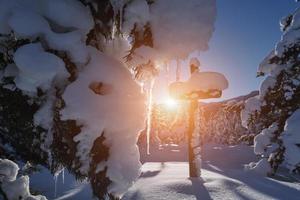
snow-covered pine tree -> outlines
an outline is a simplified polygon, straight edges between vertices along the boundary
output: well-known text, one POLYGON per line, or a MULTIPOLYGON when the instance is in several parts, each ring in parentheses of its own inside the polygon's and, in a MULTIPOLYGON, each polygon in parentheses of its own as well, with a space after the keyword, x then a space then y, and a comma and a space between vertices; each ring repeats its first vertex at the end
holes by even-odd
POLYGON ((86 7, 80 2, 60 1, 45 1, 35 8, 33 4, 28 3, 23 4, 16 1, 0 1, 2 11, 0 23, 0 45, 1 85, 0 89, 1 107, 1 156, 23 161, 29 161, 34 164, 41 164, 49 168, 54 172, 63 167, 73 173, 79 178, 89 177, 95 195, 101 199, 108 196, 112 199, 116 198, 118 194, 114 195, 107 191, 112 182, 107 175, 107 169, 99 170, 99 163, 108 160, 110 147, 104 143, 105 139, 104 133, 100 133, 99 137, 95 138, 88 153, 89 161, 80 160, 78 143, 74 138, 82 132, 83 125, 75 119, 62 119, 61 112, 66 106, 63 94, 68 86, 75 82, 79 74, 78 70, 87 66, 89 57, 85 47, 85 43, 102 50, 100 46, 104 46, 106 40, 111 40, 110 36, 116 20, 111 2, 97 1, 97 12, 91 7, 86 7), (39 63, 32 61, 36 57, 48 56, 59 61, 55 64, 52 60, 41 57, 41 61, 56 65, 60 64, 66 69, 61 69, 60 76, 65 76, 60 79, 44 76, 43 73, 53 73, 46 68, 40 71, 36 68, 39 63), (33 47, 45 52, 43 55, 34 53, 26 56, 26 52, 21 49, 33 47), (66 10, 79 18, 73 20, 63 14, 66 10), (25 28, 22 24, 36 26, 37 30, 29 31, 35 27, 25 28), (58 9, 57 14, 50 10, 54 5, 58 9), (36 81, 35 73, 40 73, 41 79, 36 81), (17 54, 18 50, 23 57, 18 60, 17 54), (83 165, 89 165, 86 171, 82 170, 83 165), (49 83, 42 83, 43 79, 49 79, 49 83), (37 12, 44 12, 41 17, 37 12), (33 84, 36 88, 29 88, 33 84), (26 68, 33 67, 32 71, 26 68), (92 21, 102 24, 100 26, 92 21), (77 52, 81 53, 86 55, 76 54, 77 52), (42 7, 47 8, 42 11, 42 7), (59 42, 63 43, 59 47, 59 42))
POLYGON ((247 95, 238 97, 221 102, 211 103, 204 103, 201 105, 200 130, 202 134, 202 140, 205 142, 212 142, 220 144, 237 144, 241 142, 245 142, 248 143, 249 131, 245 128, 242 125, 240 114, 244 107, 246 100, 252 97, 257 95, 258 91, 254 91, 247 95))
MULTIPOLYGON (((287 166, 287 157, 299 156, 299 145, 300 141, 295 138, 294 144, 285 142, 284 131, 287 119, 300 107, 300 61, 299 57, 300 49, 300 11, 298 8, 294 13, 282 19, 280 23, 283 34, 281 39, 277 44, 275 48, 264 60, 259 66, 258 75, 267 75, 260 88, 259 96, 249 99, 244 111, 242 113, 243 124, 250 129, 249 130, 258 135, 254 138, 255 148, 255 153, 261 155, 265 161, 267 159, 272 169, 265 167, 268 173, 275 174, 279 166, 287 166), (298 149, 298 151, 286 151, 291 148, 298 149)), ((294 163, 294 165, 288 167, 293 171, 299 170, 299 163, 294 163)), ((249 166, 254 169, 262 167, 259 164, 267 163, 262 161, 257 164, 249 166)), ((299 134, 299 132, 294 134, 299 134)))
POLYGON ((29 188, 29 177, 26 175, 21 175, 18 165, 10 160, 6 159, 0 159, 0 175, 1 173, 0 182, 0 191, 1 199, 8 200, 23 199, 42 200, 46 200, 48 199, 44 196, 40 195, 32 195, 29 188))
POLYGON ((174 0, 43 0, 23 1, 15 0, 0 0, 0 141, 1 157, 8 157, 12 159, 37 164, 41 164, 54 172, 65 167, 78 178, 89 178, 95 195, 100 199, 118 199, 131 185, 139 175, 139 154, 136 144, 139 131, 144 125, 145 113, 144 98, 138 85, 124 66, 126 61, 126 65, 138 80, 146 81, 156 74, 158 64, 175 58, 184 59, 193 51, 206 50, 208 41, 212 35, 216 12, 215 0, 190 1, 174 0), (179 32, 177 27, 184 27, 179 32), (175 35, 170 33, 177 31, 175 35))

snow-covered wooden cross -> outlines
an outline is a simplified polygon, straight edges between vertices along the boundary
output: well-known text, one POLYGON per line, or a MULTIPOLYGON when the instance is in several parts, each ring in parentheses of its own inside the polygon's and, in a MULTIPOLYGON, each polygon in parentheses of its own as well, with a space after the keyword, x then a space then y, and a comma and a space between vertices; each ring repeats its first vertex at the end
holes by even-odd
POLYGON ((189 116, 188 142, 189 160, 189 173, 190 177, 201 177, 201 146, 200 123, 200 114, 199 101, 200 99, 219 98, 222 96, 222 91, 228 88, 228 82, 226 78, 222 74, 215 72, 200 72, 199 68, 200 64, 197 58, 193 58, 190 62, 190 66, 191 76, 186 82, 179 82, 179 81, 169 84, 169 92, 171 97, 178 100, 186 100, 190 101, 189 116))

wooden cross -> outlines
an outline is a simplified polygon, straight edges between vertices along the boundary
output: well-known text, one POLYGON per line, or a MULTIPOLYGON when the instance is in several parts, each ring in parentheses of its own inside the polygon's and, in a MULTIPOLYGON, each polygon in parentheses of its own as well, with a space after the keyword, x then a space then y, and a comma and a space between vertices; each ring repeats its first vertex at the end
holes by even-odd
POLYGON ((196 127, 195 126, 195 114, 197 114, 197 110, 199 109, 199 100, 202 99, 216 98, 220 98, 222 94, 222 91, 218 90, 210 90, 208 91, 196 91, 191 93, 187 99, 188 100, 190 100, 189 111, 189 118, 188 139, 188 146, 189 166, 189 176, 192 177, 200 177, 201 173, 201 169, 197 165, 195 161, 197 156, 195 153, 194 149, 198 147, 193 146, 193 140, 194 136, 193 134, 196 127))
MULTIPOLYGON (((195 117, 199 108, 199 100, 204 99, 216 98, 220 98, 222 95, 222 91, 220 90, 214 89, 213 89, 205 91, 201 90, 198 91, 194 91, 175 97, 179 100, 186 100, 190 102, 189 109, 189 121, 188 136, 188 140, 189 172, 189 176, 192 177, 200 177, 201 173, 201 171, 200 166, 197 166, 196 160, 197 158, 197 154, 196 156, 195 152, 201 153, 196 150, 197 147, 199 149, 200 146, 194 146, 193 144, 193 140, 194 136, 193 134, 196 128, 197 128, 195 124, 195 117)), ((198 66, 192 65, 190 65, 190 71, 192 75, 194 72, 198 72, 199 70, 198 66)))

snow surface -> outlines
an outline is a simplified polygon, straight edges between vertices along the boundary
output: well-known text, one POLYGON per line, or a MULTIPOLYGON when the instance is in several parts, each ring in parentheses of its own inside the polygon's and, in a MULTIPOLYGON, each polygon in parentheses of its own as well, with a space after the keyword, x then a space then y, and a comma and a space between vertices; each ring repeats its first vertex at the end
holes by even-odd
POLYGON ((27 176, 22 176, 15 180, 16 181, 6 182, 2 183, 1 187, 4 192, 9 200, 16 200, 20 199, 29 200, 48 200, 43 196, 39 195, 35 196, 31 195, 29 189, 29 177, 27 176))
POLYGON ((121 200, 162 200, 177 199, 194 200, 199 199, 204 200, 245 199, 249 200, 260 199, 268 200, 281 199, 298 200, 300 191, 300 184, 294 180, 290 180, 288 174, 286 174, 277 179, 272 179, 250 171, 243 171, 243 164, 256 159, 253 153, 253 148, 248 146, 241 145, 235 146, 229 146, 210 144, 206 144, 203 149, 203 154, 202 175, 200 179, 188 178, 188 168, 186 148, 179 146, 160 150, 143 159, 151 161, 144 164, 142 168, 142 174, 136 183, 125 195, 121 200))
POLYGON ((188 79, 188 84, 191 89, 191 90, 196 91, 201 90, 205 91, 215 89, 223 91, 224 90, 228 88, 228 81, 223 74, 215 72, 194 72, 191 76, 189 80, 188 79))
MULTIPOLYGON (((187 145, 184 143, 178 146, 174 144, 170 145, 166 145, 161 148, 152 150, 150 155, 146 155, 146 146, 141 147, 141 158, 144 163, 142 167, 142 173, 138 180, 123 197, 122 200, 149 200, 179 199, 194 200, 198 199, 205 200, 244 199, 251 200, 261 199, 268 200, 280 200, 284 199, 293 200, 298 200, 300 189, 300 176, 298 180, 289 176, 289 172, 282 172, 274 179, 263 176, 258 172, 252 170, 248 171, 242 170, 245 164, 257 159, 253 152, 253 147, 243 145, 231 146, 212 144, 207 144, 203 146, 202 169, 202 179, 188 179, 188 162, 187 145)), ((55 184, 52 175, 45 167, 36 173, 30 175, 30 188, 42 192, 48 199, 57 200, 88 200, 93 199, 90 184, 84 181, 82 182, 76 181, 75 177, 66 171, 64 181, 62 175, 59 175, 57 181, 57 196, 54 195, 55 184)))
POLYGON ((300 164, 300 146, 296 146, 300 144, 300 109, 298 109, 298 110, 294 112, 292 116, 287 119, 285 126, 284 131, 282 135, 282 139, 285 147, 285 152, 284 154, 286 166, 291 170, 293 170, 298 166, 299 168, 300 164))
POLYGON ((254 153, 258 155, 262 155, 266 152, 267 146, 271 144, 271 140, 274 135, 274 132, 278 130, 278 126, 275 124, 274 124, 269 127, 269 128, 262 130, 263 131, 259 134, 255 136, 254 141, 254 153))
POLYGON ((275 64, 270 64, 270 58, 274 57, 275 55, 275 50, 272 50, 264 59, 260 64, 258 70, 256 71, 266 74, 272 73, 271 72, 279 65, 275 64))
POLYGON ((123 31, 129 33, 134 27, 134 25, 137 25, 139 28, 143 28, 147 23, 150 19, 149 7, 146 1, 144 0, 137 0, 129 3, 126 8, 126 12, 123 14, 125 15, 124 18, 125 21, 123 25, 123 31))
POLYGON ((252 162, 247 165, 245 165, 245 170, 255 172, 257 174, 261 174, 259 175, 265 176, 269 173, 271 172, 270 162, 269 164, 268 159, 269 158, 263 158, 257 162, 252 162))
POLYGON ((258 96, 252 97, 247 100, 246 100, 245 104, 245 108, 241 111, 241 115, 242 125, 246 128, 248 128, 248 121, 251 114, 256 111, 260 111, 261 103, 260 99, 259 98, 259 94, 258 96))
POLYGON ((2 190, 5 194, 8 200, 17 200, 21 199, 28 200, 47 200, 46 197, 39 195, 35 196, 31 195, 31 194, 29 190, 29 177, 27 176, 21 176, 17 178, 17 175, 19 171, 19 168, 17 164, 10 160, 6 159, 0 159, 0 186, 2 190))
POLYGON ((36 94, 37 88, 41 88, 44 92, 50 89, 54 80, 61 83, 68 77, 68 72, 66 71, 64 62, 58 57, 53 54, 44 51, 43 46, 39 43, 34 44, 30 44, 24 45, 17 50, 14 55, 14 60, 19 72, 15 79, 15 83, 18 88, 26 92, 36 94))
POLYGON ((267 76, 263 82, 261 83, 259 92, 259 96, 261 100, 262 101, 264 97, 267 93, 269 90, 270 89, 274 87, 276 83, 276 77, 269 75, 271 76, 267 76))
POLYGON ((245 165, 245 169, 249 171, 253 171, 264 176, 268 175, 271 171, 271 167, 269 161, 268 163, 269 159, 273 156, 272 152, 279 146, 276 144, 272 144, 272 138, 274 137, 274 133, 278 130, 278 126, 276 122, 268 128, 262 130, 259 134, 254 137, 254 152, 255 154, 260 156, 262 158, 257 162, 252 162, 247 165, 245 165))
POLYGON ((150 10, 151 16, 151 28, 153 29, 154 49, 158 50, 159 54, 163 54, 164 59, 175 59, 173 58, 183 59, 187 58, 189 54, 195 51, 208 50, 208 42, 211 37, 214 30, 214 24, 216 16, 216 0, 190 0, 183 3, 182 0, 165 0, 163 1, 157 1, 153 3, 150 10))
POLYGON ((85 44, 86 35, 93 26, 93 19, 88 9, 83 6, 79 1, 65 0, 46 0, 42 1, 34 0, 28 1, 6 0, 1 0, 0 7, 3 6, 3 11, 0 15, 1 25, 4 27, 0 27, 0 33, 8 33, 12 30, 17 37, 35 39, 39 37, 41 40, 45 41, 50 48, 61 51, 66 51, 74 63, 79 64, 85 64, 88 60, 87 48, 85 44))
POLYGON ((300 29, 299 31, 300 23, 300 9, 297 9, 293 15, 292 21, 290 25, 284 33, 281 39, 282 40, 278 42, 275 49, 275 54, 280 57, 282 57, 285 52, 287 48, 291 47, 296 43, 294 42, 300 39, 300 29))
MULTIPOLYGON (((136 1, 129 2, 125 10, 122 31, 128 36, 135 24, 140 30, 144 30, 144 25, 150 24, 153 42, 153 48, 151 47, 141 46, 134 51, 133 58, 128 64, 130 66, 136 66, 148 63, 150 60, 158 65, 172 60, 181 59, 187 59, 192 52, 199 51, 204 51, 208 49, 208 43, 214 31, 214 24, 216 17, 216 0, 191 0, 187 1, 177 0, 171 0, 155 1, 149 5, 146 0, 134 0, 136 1)), ((125 36, 125 40, 129 40, 131 39, 125 36)), ((119 8, 121 6, 113 6, 119 8)))
MULTIPOLYGON (((86 35, 95 24, 88 8, 79 1, 69 0, 0 0, 0 32, 5 34, 13 32, 17 39, 25 38, 35 42, 20 47, 14 54, 15 68, 10 67, 6 74, 14 77, 15 85, 26 94, 35 95, 38 87, 46 92, 47 99, 34 117, 34 123, 50 130, 46 135, 47 141, 41 146, 45 149, 51 145, 52 108, 54 99, 53 87, 58 83, 63 83, 69 75, 66 71, 64 61, 49 51, 66 52, 71 61, 79 68, 79 75, 77 80, 68 86, 63 96, 66 106, 62 113, 62 119, 67 119, 77 120, 78 124, 83 126, 81 133, 73 139, 78 143, 78 156, 83 165, 81 169, 82 174, 87 174, 90 163, 89 153, 96 138, 104 133, 105 141, 110 150, 108 160, 100 164, 97 169, 102 170, 107 167, 107 176, 112 182, 109 188, 109 192, 118 195, 123 194, 139 175, 139 154, 136 145, 139 130, 144 126, 145 116, 145 100, 137 83, 133 81, 130 74, 123 65, 86 46, 86 35), (104 94, 97 94, 88 87, 94 81, 103 83, 104 94)), ((192 0, 184 2, 180 0, 155 1, 147 10, 145 0, 141 0, 139 5, 137 1, 131 4, 126 15, 129 20, 124 29, 129 31, 134 22, 143 26, 148 20, 152 29, 154 45, 154 49, 142 47, 135 52, 142 55, 147 59, 162 61, 178 58, 186 58, 194 51, 206 50, 208 41, 212 35, 216 12, 216 0, 192 0), (141 14, 140 9, 145 13, 141 14), (179 26, 181 31, 177 31, 179 26)), ((123 11, 123 6, 130 1, 121 1, 111 0, 115 13, 123 11)), ((28 188, 28 180, 25 176, 20 181, 21 187, 28 188)))
POLYGON ((7 181, 12 181, 16 180, 16 179, 19 169, 18 165, 10 160, 6 159, 0 159, 0 182, 7 181))
POLYGON ((106 139, 105 142, 109 147, 109 155, 108 160, 100 164, 99 169, 104 169, 107 165, 107 175, 112 182, 109 188, 109 192, 119 195, 125 192, 139 175, 140 166, 138 149, 136 145, 137 138, 140 130, 144 127, 146 106, 145 105, 145 99, 138 84, 132 80, 131 74, 122 64, 115 60, 108 57, 94 49, 90 47, 89 52, 92 58, 89 63, 82 71, 76 80, 67 87, 63 95, 66 106, 61 112, 63 120, 72 119, 83 125, 81 132, 74 139, 78 144, 77 149, 78 153, 77 155, 80 159, 83 165, 80 169, 83 174, 87 174, 90 163, 90 159, 89 155, 95 139, 99 137, 104 133, 106 139), (95 94, 88 86, 94 82, 101 82, 105 86, 104 90, 106 90, 103 95, 95 94))
POLYGON ((222 91, 228 88, 228 82, 224 75, 221 74, 216 72, 194 72, 189 79, 185 82, 175 82, 170 84, 169 87, 169 91, 171 96, 175 98, 179 98, 184 95, 189 94, 196 91, 205 91, 212 90, 216 89, 222 91))

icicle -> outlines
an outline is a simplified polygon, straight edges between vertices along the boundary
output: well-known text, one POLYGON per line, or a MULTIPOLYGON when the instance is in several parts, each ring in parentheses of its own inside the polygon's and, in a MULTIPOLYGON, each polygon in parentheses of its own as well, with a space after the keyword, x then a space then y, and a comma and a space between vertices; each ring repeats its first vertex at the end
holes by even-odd
POLYGON ((165 65, 166 73, 166 77, 167 85, 169 85, 170 81, 170 68, 169 63, 166 62, 165 65))
POLYGON ((117 12, 118 14, 118 10, 119 11, 123 8, 126 1, 124 0, 110 0, 111 4, 113 8, 113 9, 115 16, 117 12))
POLYGON ((54 197, 58 196, 57 195, 57 181, 60 174, 62 174, 63 184, 64 182, 64 168, 63 168, 59 170, 54 173, 54 185, 55 183, 54 188, 55 186, 54 191, 54 197))
POLYGON ((151 154, 150 153, 150 139, 151 125, 152 109, 152 98, 153 98, 152 94, 155 81, 154 77, 151 81, 149 90, 148 91, 148 101, 147 118, 147 130, 146 134, 147 138, 147 155, 151 154))
POLYGON ((181 76, 180 78, 181 72, 181 67, 180 60, 179 59, 175 60, 177 61, 176 76, 176 81, 180 81, 180 80, 181 76))
POLYGON ((140 83, 141 93, 144 94, 145 93, 144 86, 145 85, 142 81, 142 83, 140 83))
POLYGON ((65 182, 65 171, 63 167, 62 172, 62 181, 64 185, 65 182))
POLYGON ((119 23, 120 29, 121 31, 123 16, 123 9, 126 1, 124 0, 110 0, 111 4, 112 5, 114 14, 113 23, 112 37, 114 40, 115 36, 117 23, 116 22, 117 15, 119 12, 120 17, 119 18, 119 23))
POLYGON ((122 31, 123 19, 123 7, 124 9, 123 5, 120 9, 119 13, 120 15, 119 23, 119 27, 120 31, 122 31))
POLYGON ((60 173, 55 173, 54 176, 54 185, 55 183, 54 188, 55 186, 54 191, 54 196, 56 199, 57 193, 57 181, 59 174, 60 173))

